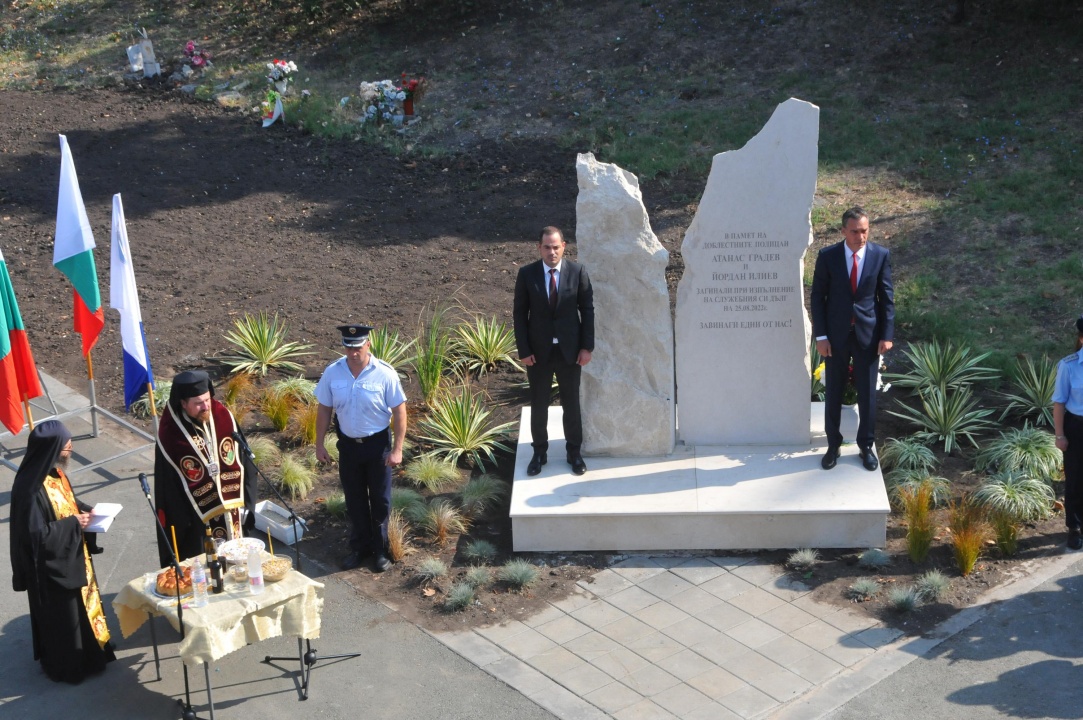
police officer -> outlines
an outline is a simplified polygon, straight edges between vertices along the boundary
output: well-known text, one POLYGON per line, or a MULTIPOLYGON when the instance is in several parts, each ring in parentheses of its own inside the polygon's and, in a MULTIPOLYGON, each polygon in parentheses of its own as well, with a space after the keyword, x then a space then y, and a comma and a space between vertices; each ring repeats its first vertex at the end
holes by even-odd
POLYGON ((388 524, 391 502, 391 468, 401 463, 407 423, 406 398, 397 373, 391 366, 371 355, 369 337, 372 327, 354 324, 338 326, 346 355, 326 368, 316 388, 316 397, 319 404, 316 433, 316 456, 321 463, 330 460, 324 444, 325 436, 331 425, 332 411, 337 418, 336 431, 338 439, 340 479, 352 528, 350 541, 351 551, 342 564, 343 570, 360 567, 369 556, 373 557, 372 569, 381 573, 391 565, 388 556, 388 524), (392 445, 389 424, 393 419, 394 441, 392 445))
POLYGON ((1076 321, 1077 333, 1076 352, 1062 359, 1058 364, 1053 396, 1053 414, 1057 448, 1063 452, 1065 483, 1064 497, 1066 524, 1068 531, 1067 548, 1074 551, 1083 549, 1083 534, 1080 529, 1083 522, 1083 315, 1076 321))

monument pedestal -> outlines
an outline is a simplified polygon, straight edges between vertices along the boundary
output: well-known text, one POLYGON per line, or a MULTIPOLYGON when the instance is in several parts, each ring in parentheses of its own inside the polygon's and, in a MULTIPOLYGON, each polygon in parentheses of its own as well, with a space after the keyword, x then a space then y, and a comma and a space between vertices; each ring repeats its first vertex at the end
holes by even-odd
MULTIPOLYGON (((821 470, 820 459, 826 450, 822 403, 812 403, 811 444, 802 446, 678 447, 671 456, 651 458, 587 457, 588 474, 575 477, 565 459, 561 407, 550 408, 548 462, 537 477, 526 476, 526 467, 531 457, 530 408, 524 408, 521 420, 510 511, 514 551, 609 551, 883 547, 886 542, 886 518, 890 511, 881 471, 869 472, 862 467, 855 444, 844 445, 837 467, 830 471, 821 470)), ((856 410, 843 408, 843 437, 854 438, 857 424, 856 410)))

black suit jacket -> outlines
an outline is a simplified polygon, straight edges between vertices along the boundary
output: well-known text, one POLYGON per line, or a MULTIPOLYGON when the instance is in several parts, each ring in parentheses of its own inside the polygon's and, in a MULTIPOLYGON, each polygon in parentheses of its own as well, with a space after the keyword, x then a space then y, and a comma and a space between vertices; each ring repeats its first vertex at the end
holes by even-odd
POLYGON ((840 351, 848 336, 852 316, 857 344, 864 349, 875 348, 881 340, 893 341, 895 313, 889 249, 871 242, 866 244, 866 253, 856 293, 850 290, 850 268, 847 267, 844 241, 820 250, 816 261, 811 291, 811 309, 814 337, 827 336, 834 352, 840 351))
POLYGON ((516 280, 513 311, 515 336, 520 359, 533 354, 538 362, 547 362, 553 348, 553 338, 557 338, 567 361, 575 362, 579 351, 583 349, 594 352, 594 312, 592 287, 586 269, 580 264, 563 259, 559 279, 557 307, 551 310, 547 294, 548 271, 541 259, 520 268, 516 280))

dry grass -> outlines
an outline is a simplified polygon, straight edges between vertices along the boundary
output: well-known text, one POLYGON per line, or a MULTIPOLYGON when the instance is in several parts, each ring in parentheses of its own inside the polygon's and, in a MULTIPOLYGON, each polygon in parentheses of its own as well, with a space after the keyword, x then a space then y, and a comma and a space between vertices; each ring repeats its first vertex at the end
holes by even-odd
POLYGON ((409 543, 410 526, 400 511, 391 511, 388 523, 388 538, 390 559, 395 562, 400 562, 409 554, 416 551, 409 543))
POLYGON ((966 498, 949 504, 949 527, 957 565, 962 575, 967 576, 972 572, 989 535, 989 529, 983 508, 973 504, 966 498))
POLYGON ((288 425, 291 437, 305 446, 311 446, 315 444, 316 436, 316 424, 319 405, 313 402, 305 402, 295 404, 291 411, 288 425))
POLYGON ((451 535, 464 533, 468 531, 470 523, 448 500, 435 500, 429 506, 421 522, 423 528, 435 542, 441 545, 446 545, 451 535))
POLYGON ((275 430, 280 432, 285 430, 289 423, 296 401, 291 395, 277 391, 270 387, 265 389, 261 395, 259 405, 261 411, 267 416, 275 430))
POLYGON ((914 488, 906 488, 900 494, 900 498, 903 505, 905 520, 907 524, 907 547, 910 558, 916 563, 923 562, 927 557, 936 530, 931 511, 933 495, 932 487, 928 484, 924 483, 914 488))

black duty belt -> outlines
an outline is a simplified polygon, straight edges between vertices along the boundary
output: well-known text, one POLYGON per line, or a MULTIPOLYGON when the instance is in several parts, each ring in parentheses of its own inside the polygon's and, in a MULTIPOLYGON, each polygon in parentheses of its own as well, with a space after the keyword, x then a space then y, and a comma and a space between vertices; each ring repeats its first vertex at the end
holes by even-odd
POLYGON ((341 433, 337 433, 339 438, 359 444, 365 444, 381 437, 386 437, 389 427, 365 437, 355 438, 347 436, 341 433))

